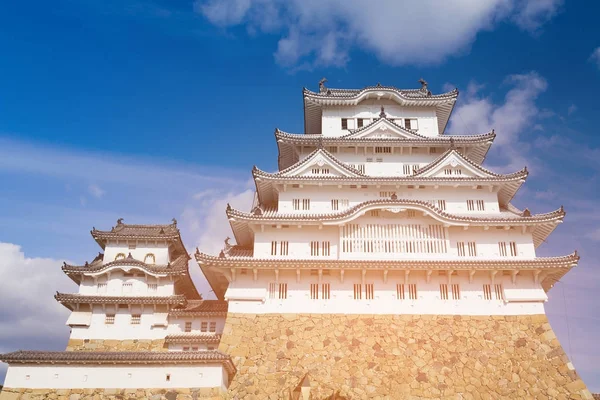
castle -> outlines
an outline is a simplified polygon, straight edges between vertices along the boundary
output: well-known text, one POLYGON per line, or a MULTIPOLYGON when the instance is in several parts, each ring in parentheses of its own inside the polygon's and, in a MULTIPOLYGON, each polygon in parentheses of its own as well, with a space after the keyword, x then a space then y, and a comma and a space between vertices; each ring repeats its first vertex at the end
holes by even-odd
POLYGON ((256 196, 249 212, 226 207, 236 245, 226 244, 220 254, 208 255, 196 249, 195 258, 218 300, 202 300, 188 272, 188 256, 175 221, 167 225, 131 225, 119 220, 111 230, 90 232, 104 252, 83 266, 63 265, 64 273, 80 286, 77 294, 56 293, 56 300, 73 312, 67 322, 72 332, 65 352, 21 351, 0 355, 10 365, 0 400, 53 398, 74 400, 92 398, 188 399, 207 398, 254 399, 364 399, 592 398, 552 331, 543 310, 549 289, 579 261, 577 253, 553 257, 536 257, 536 250, 566 216, 563 207, 541 215, 517 208, 510 202, 528 176, 527 169, 500 175, 481 166, 495 138, 495 132, 465 136, 443 134, 458 96, 458 91, 432 95, 423 79, 420 88, 407 90, 378 85, 356 90, 327 88, 323 79, 317 92, 303 89, 305 134, 292 134, 276 130, 279 172, 271 173, 253 168, 256 196))

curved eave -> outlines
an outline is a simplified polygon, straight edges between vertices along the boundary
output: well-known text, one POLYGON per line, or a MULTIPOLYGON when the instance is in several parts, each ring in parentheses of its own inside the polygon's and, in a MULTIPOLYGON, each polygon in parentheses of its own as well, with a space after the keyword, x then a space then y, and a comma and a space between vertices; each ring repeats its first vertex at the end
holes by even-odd
POLYGON ((244 268, 248 269, 269 270, 273 269, 308 270, 319 268, 339 270, 398 270, 402 271, 411 270, 451 270, 474 271, 501 270, 534 271, 545 272, 541 280, 543 288, 547 291, 563 276, 572 268, 576 266, 580 258, 575 252, 566 256, 554 257, 539 257, 530 260, 506 259, 500 260, 496 259, 446 260, 378 260, 374 259, 364 260, 284 259, 286 258, 264 259, 249 257, 218 257, 202 253, 196 255, 197 261, 213 268, 215 273, 230 274, 231 269, 237 269, 244 268))
POLYGON ((390 208, 401 210, 408 209, 414 209, 424 213, 444 224, 450 226, 534 226, 533 235, 535 247, 539 246, 564 218, 565 213, 562 208, 553 212, 528 216, 516 216, 512 218, 465 216, 446 213, 428 202, 410 199, 386 200, 380 199, 365 202, 336 213, 312 214, 280 214, 276 212, 260 215, 252 214, 233 209, 229 206, 226 212, 238 245, 247 246, 252 244, 254 236, 251 225, 284 224, 313 225, 338 225, 350 222, 371 210, 390 208))
POLYGON ((378 184, 389 185, 413 185, 418 184, 448 186, 499 185, 498 193, 500 203, 503 207, 508 204, 525 181, 528 175, 526 169, 509 174, 486 177, 425 177, 403 176, 384 176, 380 177, 372 176, 358 177, 320 176, 298 176, 286 177, 266 172, 254 167, 252 172, 257 194, 262 205, 272 205, 277 202, 279 189, 275 186, 289 184, 318 185, 359 185, 363 184, 370 185, 378 184))
POLYGON ((117 232, 101 231, 94 229, 89 231, 94 239, 102 249, 105 249, 108 240, 115 241, 166 241, 167 243, 171 243, 176 247, 178 255, 187 254, 185 247, 181 238, 180 233, 172 233, 155 235, 145 234, 134 234, 136 235, 121 234, 117 232))
POLYGON ((275 129, 275 136, 278 147, 278 165, 280 170, 284 170, 295 163, 299 161, 298 147, 318 147, 320 142, 326 147, 346 147, 382 145, 401 147, 418 147, 445 146, 450 147, 452 140, 458 148, 462 148, 467 156, 476 163, 482 164, 496 136, 494 131, 486 134, 467 136, 449 136, 427 137, 423 139, 393 138, 354 138, 332 137, 324 137, 320 135, 302 134, 292 134, 275 129))
MULTIPOLYGON (((228 286, 229 282, 228 280, 224 278, 222 274, 217 274, 211 267, 206 265, 199 261, 198 256, 200 253, 198 249, 196 249, 195 257, 198 264, 209 285, 214 293, 218 300, 224 301, 224 296, 228 286)), ((239 240, 244 238, 237 236, 235 230, 231 226, 237 243, 239 243, 239 240)), ((181 310, 182 314, 185 311, 181 310)))
POLYGON ((410 96, 410 93, 420 93, 417 91, 403 91, 395 88, 383 87, 370 87, 362 89, 357 92, 347 91, 352 95, 346 96, 329 96, 325 94, 317 93, 303 89, 305 124, 305 133, 321 133, 321 127, 322 107, 335 106, 354 106, 373 96, 379 98, 389 100, 393 100, 402 106, 407 107, 413 106, 422 107, 435 107, 438 120, 438 131, 443 134, 458 96, 458 89, 452 91, 441 95, 417 96, 410 96))
POLYGON ((105 304, 109 305, 128 304, 145 305, 164 304, 169 305, 182 306, 186 304, 186 299, 184 295, 162 296, 110 296, 71 294, 58 293, 54 296, 56 300, 68 309, 73 310, 72 305, 79 304, 105 304))

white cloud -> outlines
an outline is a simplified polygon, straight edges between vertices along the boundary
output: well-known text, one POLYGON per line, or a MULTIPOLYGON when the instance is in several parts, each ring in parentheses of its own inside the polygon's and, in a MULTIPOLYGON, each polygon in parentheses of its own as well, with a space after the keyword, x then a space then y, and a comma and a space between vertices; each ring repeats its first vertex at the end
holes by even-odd
POLYGON ((101 198, 106 192, 99 186, 95 184, 92 184, 88 186, 88 192, 93 196, 97 198, 101 198))
POLYGON ((311 68, 317 66, 342 66, 347 63, 351 49, 355 46, 375 54, 381 61, 394 65, 439 63, 449 56, 468 50, 479 32, 493 29, 496 23, 503 20, 512 20, 519 28, 532 32, 536 31, 557 13, 562 0, 491 0, 485 1, 463 0, 428 0, 414 1, 380 0, 366 6, 364 0, 196 0, 194 9, 216 25, 222 27, 244 25, 250 34, 266 33, 280 36, 274 58, 278 63, 287 67, 311 68))
POLYGON ((68 310, 54 300, 53 296, 57 290, 61 291, 72 292, 75 288, 72 282, 61 270, 62 261, 48 258, 37 258, 27 257, 18 245, 0 242, 0 291, 2 298, 0 305, 0 352, 11 351, 24 347, 42 350, 59 346, 66 343, 68 332, 65 322, 69 314, 68 310))
POLYGON ((569 116, 573 114, 573 113, 577 111, 577 106, 575 104, 571 104, 568 108, 567 113, 569 116))
POLYGON ((588 233, 586 236, 589 239, 598 242, 600 242, 600 228, 598 228, 588 233))
POLYGON ((600 70, 600 46, 595 49, 594 50, 590 56, 589 60, 595 63, 600 70))
POLYGON ((547 81, 536 72, 533 71, 525 74, 510 75, 505 80, 505 85, 510 87, 506 94, 502 103, 498 104, 494 103, 491 97, 480 96, 483 86, 473 82, 469 84, 464 97, 459 102, 453 113, 448 130, 453 133, 483 133, 495 128, 497 136, 494 143, 494 148, 502 150, 502 165, 495 167, 501 171, 508 171, 513 172, 533 162, 524 155, 528 147, 519 139, 528 128, 533 128, 539 116, 539 110, 536 104, 537 97, 547 89, 547 81))

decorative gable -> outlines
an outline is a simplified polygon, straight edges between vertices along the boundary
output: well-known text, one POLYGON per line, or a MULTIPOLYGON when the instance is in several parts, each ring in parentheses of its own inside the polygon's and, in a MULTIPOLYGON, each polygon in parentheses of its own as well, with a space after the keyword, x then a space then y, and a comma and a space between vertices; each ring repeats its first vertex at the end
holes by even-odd
POLYGON ((362 128, 355 130, 351 133, 342 137, 345 138, 386 138, 409 139, 414 139, 423 138, 423 136, 401 127, 390 120, 386 118, 380 118, 362 128))
POLYGON ((293 166, 279 172, 275 175, 286 177, 296 177, 300 176, 307 177, 365 177, 362 173, 336 159, 336 158, 324 149, 317 149, 306 158, 293 166))
POLYGON ((415 172, 414 177, 447 178, 484 178, 497 177, 498 175, 476 164, 469 160, 456 150, 451 149, 446 152, 436 160, 415 172))

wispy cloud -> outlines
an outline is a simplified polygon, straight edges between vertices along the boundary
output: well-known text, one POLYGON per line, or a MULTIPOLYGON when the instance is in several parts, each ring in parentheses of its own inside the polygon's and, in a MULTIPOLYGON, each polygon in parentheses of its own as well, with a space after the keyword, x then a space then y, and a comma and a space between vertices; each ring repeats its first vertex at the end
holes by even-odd
POLYGON ((88 190, 90 194, 96 198, 101 198, 106 192, 99 186, 95 184, 92 184, 88 186, 88 190))
POLYGON ((596 48, 595 48, 591 55, 590 54, 589 60, 595 63, 600 70, 600 46, 596 48))
POLYGON ((294 0, 287 1, 273 0, 196 0, 195 9, 213 23, 221 27, 245 26, 251 35, 261 34, 278 35, 279 39, 274 55, 276 61, 282 66, 294 68, 312 68, 320 66, 344 66, 350 58, 351 48, 357 47, 374 54, 383 62, 394 65, 438 63, 447 57, 466 52, 479 33, 493 29, 498 22, 508 20, 514 22, 520 29, 537 34, 542 26, 559 12, 563 0, 542 0, 531 2, 516 0, 496 0, 477 2, 424 0, 417 2, 389 0, 383 0, 367 8, 363 0, 322 0, 318 1, 294 0))

